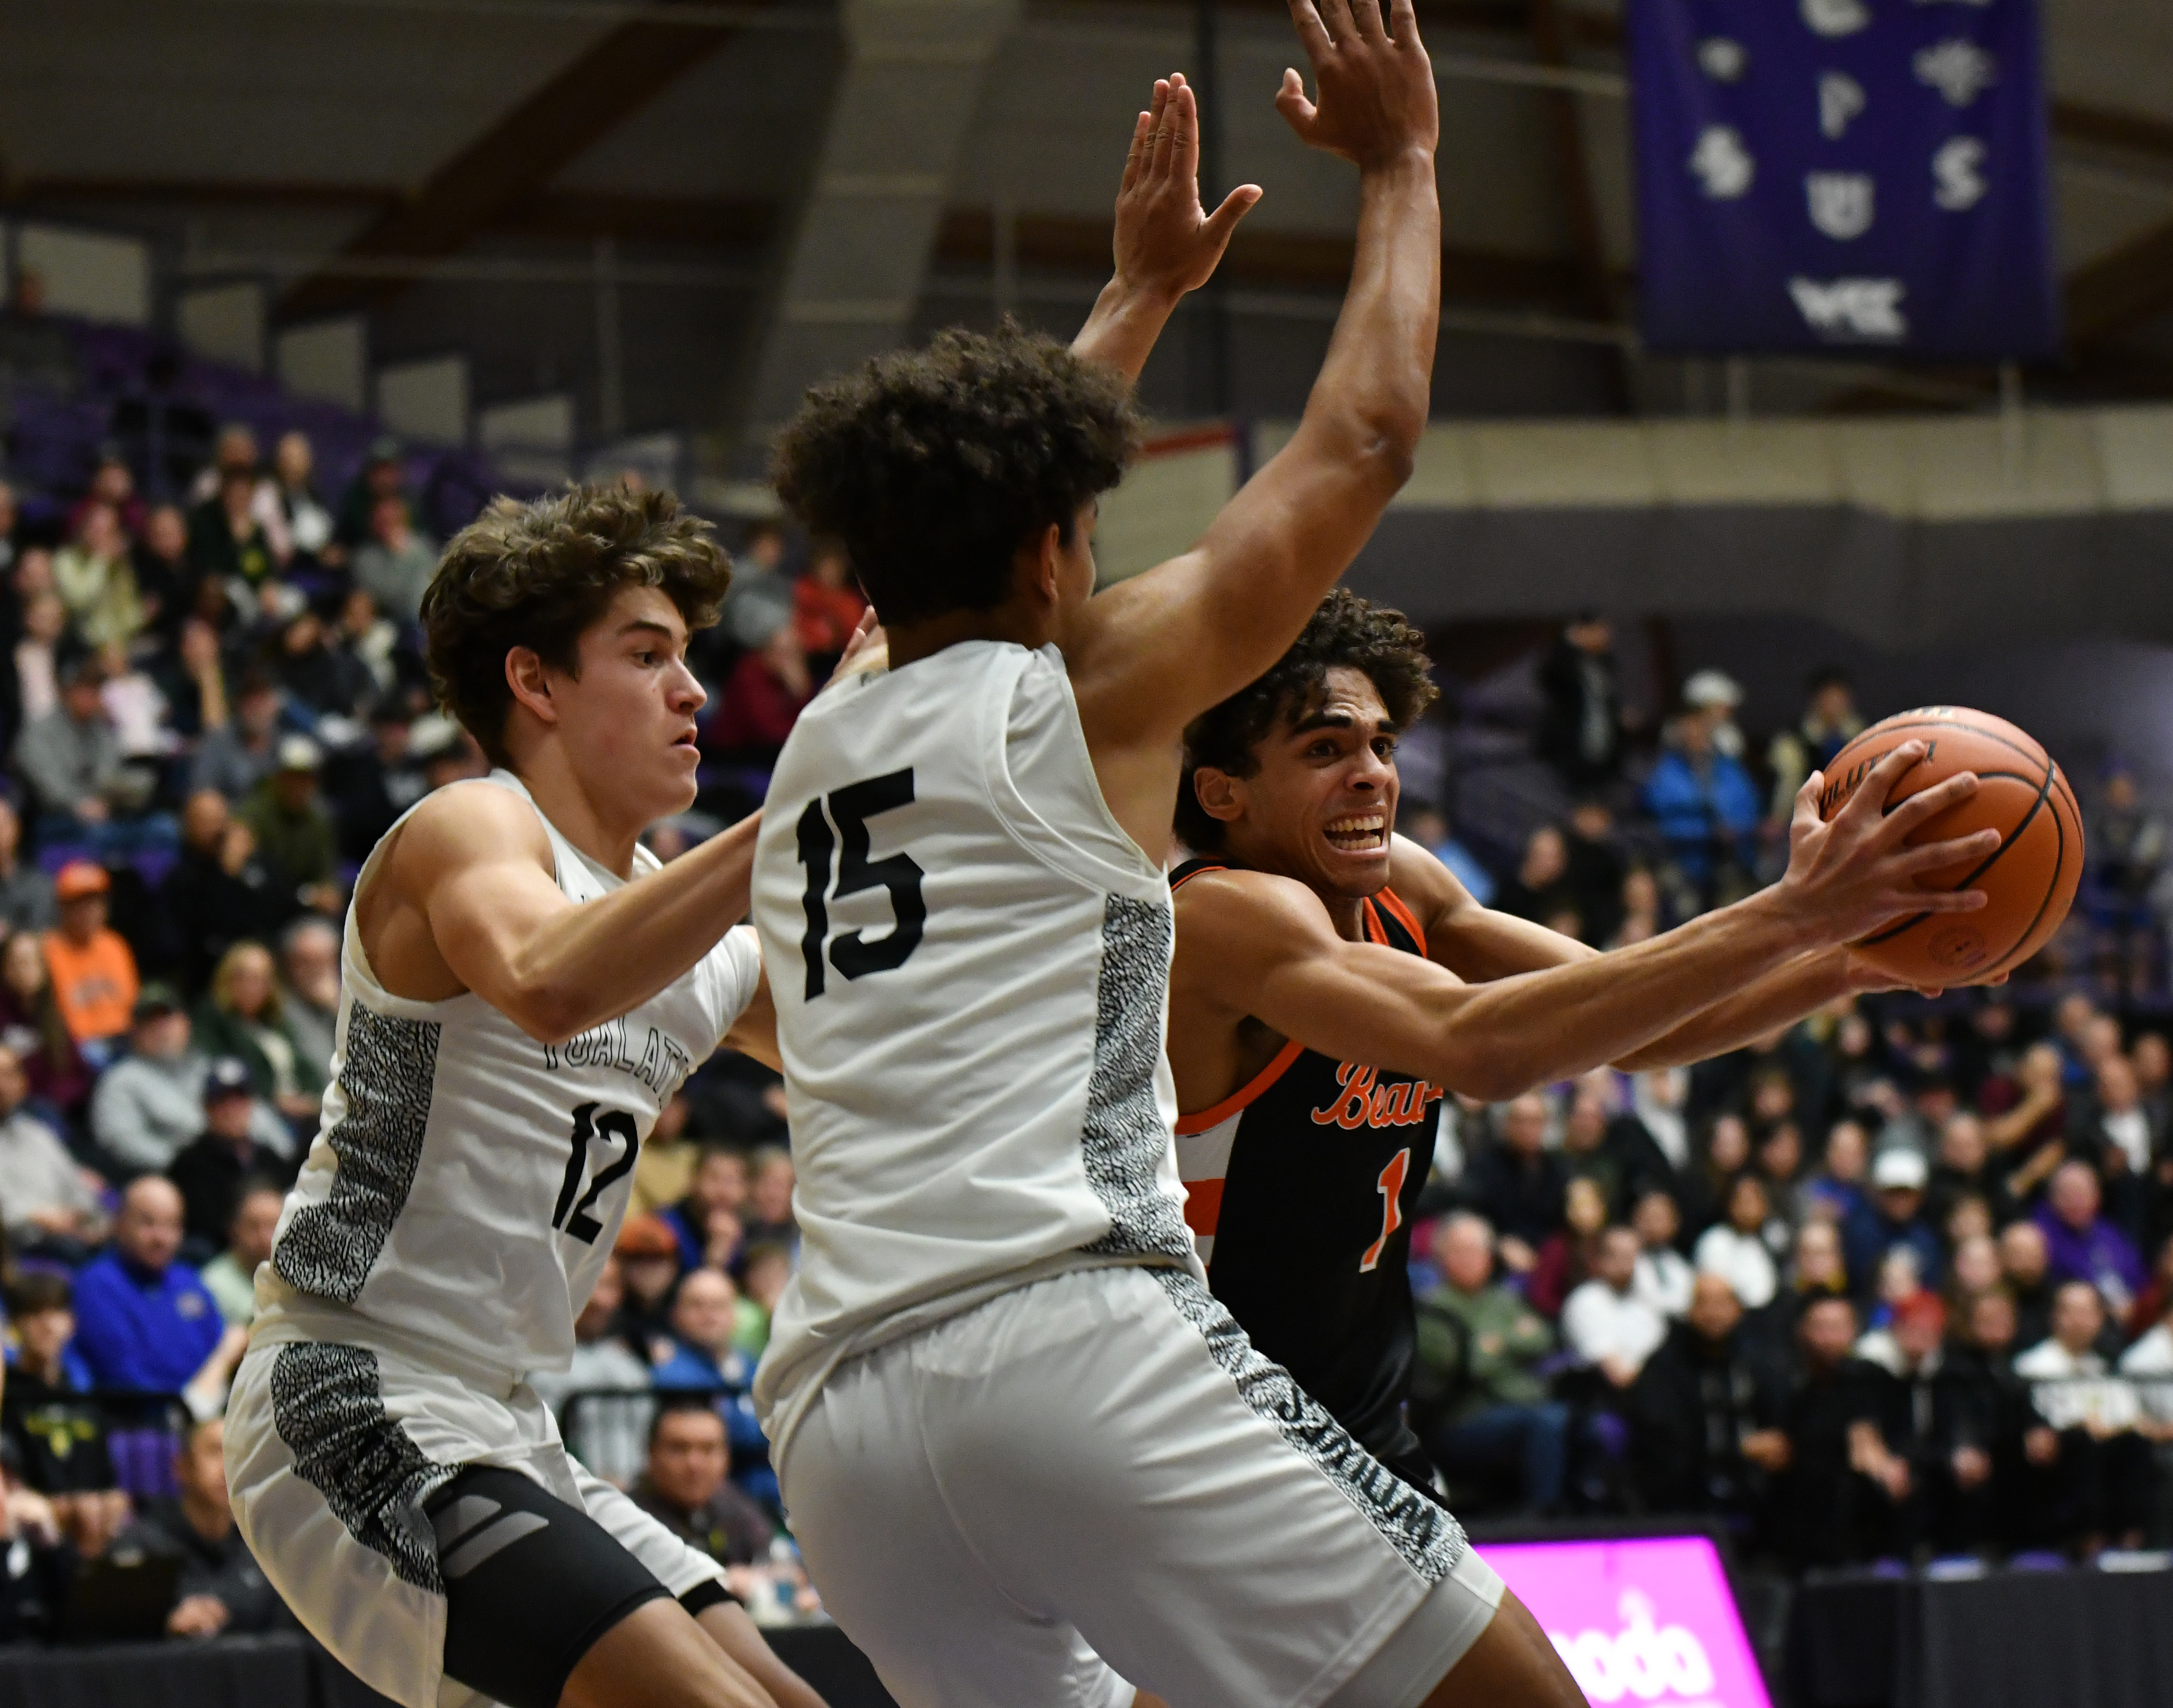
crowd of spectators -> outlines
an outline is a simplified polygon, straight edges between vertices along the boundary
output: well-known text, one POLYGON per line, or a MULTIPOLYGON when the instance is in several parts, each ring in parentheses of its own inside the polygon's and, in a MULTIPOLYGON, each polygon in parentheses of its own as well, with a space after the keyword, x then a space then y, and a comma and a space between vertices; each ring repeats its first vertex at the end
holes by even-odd
MULTIPOLYGON (((2073 1553, 2173 1540, 2173 1053, 2154 1019, 2163 827, 2121 768, 2104 775, 2076 926, 2016 989, 1852 999, 1695 1070, 1627 1075, 1604 1070, 1491 1108, 1450 1101, 1415 1252, 1421 1319, 1416 1422, 1461 1505, 1525 1511, 1702 1513, 1775 1560, 1814 1566, 1955 1553, 2073 1553)), ((1692 674, 1649 762, 1636 763, 1605 622, 1581 619, 1542 660, 1536 749, 1572 806, 1491 867, 1429 811, 1405 819, 1485 900, 1605 948, 1636 941, 1778 876, 1795 791, 1865 725, 1844 672, 1814 676, 1800 720, 1756 751, 1737 723, 1743 695, 1719 670, 1692 674)))
MULTIPOLYGON (((314 1137, 333 1052, 347 902, 361 861, 396 816, 430 789, 485 769, 472 741, 432 706, 415 620, 439 549, 416 522, 400 445, 380 443, 344 493, 318 492, 309 439, 290 432, 266 454, 248 427, 228 426, 192 488, 146 501, 119 450, 103 455, 80 493, 27 494, 0 484, 0 1260, 9 1343, 0 1402, 0 1639, 57 1630, 69 1586, 91 1561, 180 1560, 165 1628, 176 1635, 262 1629, 285 1618, 226 1518, 217 1424, 283 1199, 314 1137)), ((811 1597, 779 1523, 774 1477, 745 1395, 796 1244, 781 1090, 774 1073, 732 1057, 687 1086, 644 1150, 624 1241, 583 1318, 574 1373, 547 1387, 571 1434, 586 1427, 640 1501, 723 1560, 763 1617, 804 1612, 811 1597)), ((834 552, 795 560, 780 531, 754 530, 722 625, 700 638, 691 660, 704 682, 703 801, 650 838, 664 857, 753 805, 796 713, 840 654, 864 606, 834 552)))

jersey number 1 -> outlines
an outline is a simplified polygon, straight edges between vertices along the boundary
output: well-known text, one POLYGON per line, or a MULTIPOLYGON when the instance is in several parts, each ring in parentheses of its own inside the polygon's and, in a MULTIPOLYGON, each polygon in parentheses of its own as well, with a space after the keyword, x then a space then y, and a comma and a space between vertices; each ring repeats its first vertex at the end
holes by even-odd
POLYGON ((1376 1269, 1389 1238, 1403 1223, 1399 1197, 1406 1179, 1411 1153, 1409 1146, 1398 1151, 1378 1177, 1377 1189, 1383 1198, 1383 1226, 1379 1235, 1364 1253, 1360 1266, 1362 1274, 1376 1269))
POLYGON ((834 790, 827 797, 810 800, 796 827, 797 859, 808 872, 803 902, 806 927, 802 940, 806 1000, 823 995, 826 987, 825 947, 829 929, 825 892, 834 900, 880 886, 887 891, 896 924, 888 935, 870 941, 856 929, 828 943, 828 963, 849 979, 902 966, 919 944, 927 913, 922 892, 923 868, 903 852, 871 861, 868 819, 914 801, 914 772, 909 768, 834 790), (833 856, 836 848, 830 822, 834 821, 844 845, 834 890, 830 886, 833 856))

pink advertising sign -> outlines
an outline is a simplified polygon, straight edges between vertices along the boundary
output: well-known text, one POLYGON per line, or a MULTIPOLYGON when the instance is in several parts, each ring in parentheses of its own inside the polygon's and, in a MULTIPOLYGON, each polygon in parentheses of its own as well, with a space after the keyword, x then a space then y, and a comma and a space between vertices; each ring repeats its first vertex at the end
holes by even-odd
POLYGON ((1538 1619, 1591 1704, 1658 1708, 1771 1708, 1714 1546, 1702 1537, 1490 1545, 1479 1551, 1538 1619))

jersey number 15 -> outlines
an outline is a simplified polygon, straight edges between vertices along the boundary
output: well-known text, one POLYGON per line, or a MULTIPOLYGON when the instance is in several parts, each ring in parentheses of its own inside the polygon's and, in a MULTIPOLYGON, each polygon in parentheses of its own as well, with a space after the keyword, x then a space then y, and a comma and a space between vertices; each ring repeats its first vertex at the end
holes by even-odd
POLYGON ((914 773, 910 768, 863 780, 809 801, 796 823, 797 860, 807 870, 802 947, 806 969, 805 996, 808 1001, 823 995, 826 987, 825 940, 830 936, 826 892, 833 900, 878 887, 887 890, 896 925, 886 937, 869 940, 856 929, 827 942, 827 962, 849 980, 901 966, 919 945, 926 917, 921 867, 903 851, 880 859, 871 859, 868 819, 914 800, 914 773), (834 889, 830 886, 833 855, 843 841, 834 889))

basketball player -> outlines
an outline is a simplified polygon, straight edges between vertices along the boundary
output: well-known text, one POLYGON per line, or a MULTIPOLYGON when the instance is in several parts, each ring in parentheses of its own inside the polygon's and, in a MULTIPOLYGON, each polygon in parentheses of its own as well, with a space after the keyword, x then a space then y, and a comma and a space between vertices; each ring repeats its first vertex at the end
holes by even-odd
MULTIPOLYGON (((1994 847, 1997 835, 1902 852, 1898 837, 1974 788, 1965 778, 1893 815, 1876 838, 1891 880, 1883 893, 1841 868, 1819 869, 1815 786, 1800 794, 1791 869, 1773 890, 1607 956, 1543 927, 1480 908, 1432 854, 1395 834, 1397 738, 1434 698, 1422 637, 1400 617, 1337 588, 1272 670, 1197 719, 1188 731, 1176 828, 1197 856, 1178 866, 1168 1047, 1178 1099, 1177 1150, 1191 1225, 1214 1291, 1261 1351, 1283 1366, 1364 1448, 1426 1493, 1433 1472, 1404 1416, 1415 1343, 1407 1266, 1410 1219, 1431 1164, 1437 1106, 1446 1091, 1496 1100, 1609 1061, 1634 1069, 1698 1060, 1761 1036, 1847 992, 1893 988, 1840 945, 1926 902, 1909 875, 1994 847)), ((1908 763, 1896 755, 1857 800, 1877 802, 1908 763)))
POLYGON ((758 1048, 765 1025, 752 933, 730 927, 746 911, 752 820, 661 868, 636 838, 694 800, 698 687, 682 659, 689 630, 714 620, 730 571, 705 527, 664 495, 577 489, 524 508, 504 499, 454 541, 423 601, 429 660, 441 695, 499 768, 429 795, 394 825, 362 869, 347 928, 337 1050, 322 1126, 258 1278, 258 1317, 230 1397, 226 1452, 235 1512, 256 1560, 307 1628, 365 1683, 409 1708, 488 1699, 517 1708, 623 1704, 819 1708, 819 1699, 773 1656, 723 1585, 721 1570, 572 1460, 524 1373, 566 1366, 574 1322, 613 1246, 639 1144, 688 1072, 724 1040, 758 1048))

